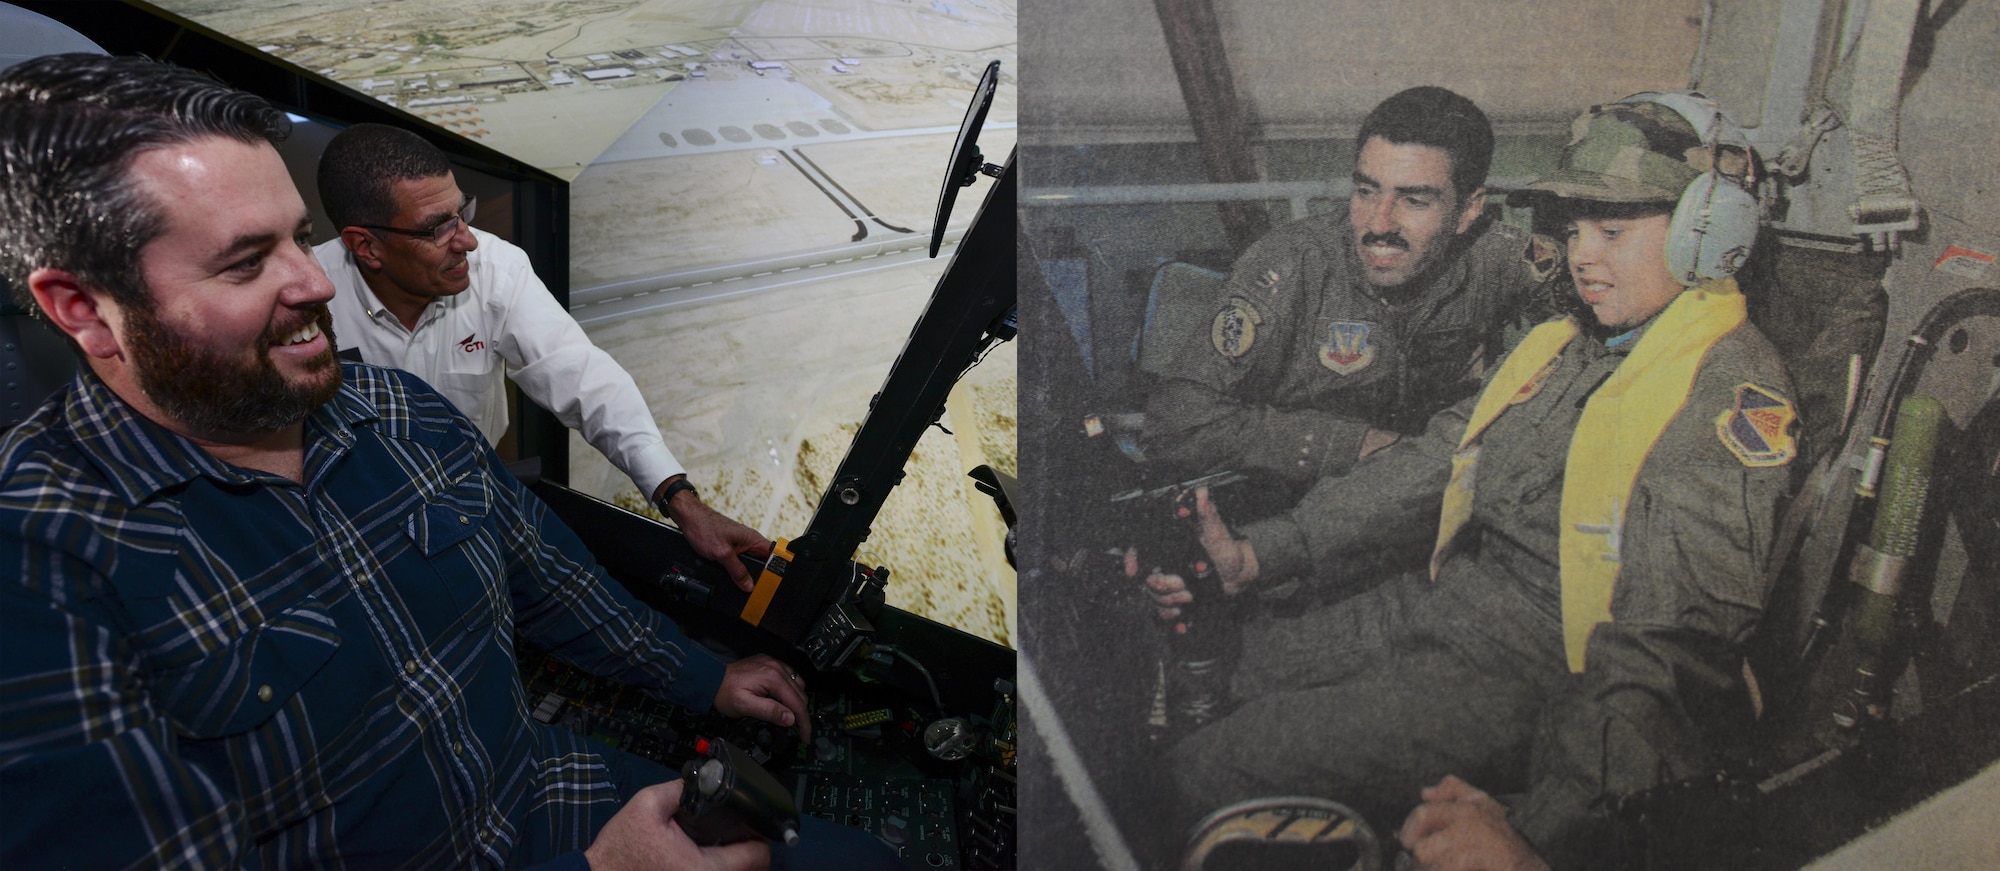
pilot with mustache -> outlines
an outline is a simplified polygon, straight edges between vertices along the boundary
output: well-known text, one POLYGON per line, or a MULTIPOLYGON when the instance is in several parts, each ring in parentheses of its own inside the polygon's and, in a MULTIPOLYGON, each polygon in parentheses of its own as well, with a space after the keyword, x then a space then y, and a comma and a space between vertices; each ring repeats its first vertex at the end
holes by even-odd
POLYGON ((1362 456, 1422 428, 1431 414, 1474 392, 1485 363, 1499 357, 1500 326, 1521 311, 1536 282, 1521 259, 1529 237, 1517 229, 1481 219, 1494 140, 1491 125, 1477 105, 1448 89, 1426 86, 1401 91, 1374 107, 1359 129, 1349 204, 1276 228, 1238 258, 1207 328, 1182 340, 1173 377, 1155 390, 1146 407, 1145 456, 1201 472, 1224 470, 1253 473, 1302 487, 1321 477, 1342 474, 1362 456))
POLYGON ((338 290, 331 305, 336 333, 367 362, 404 369, 432 384, 477 425, 489 443, 498 443, 509 423, 503 376, 510 376, 529 398, 551 411, 613 462, 665 516, 673 519, 700 555, 721 564, 739 586, 750 590, 751 577, 734 555, 769 553, 765 536, 704 504, 664 441, 645 399, 629 374, 589 339, 566 310, 554 300, 520 248, 470 225, 478 202, 460 191, 445 154, 416 134, 386 125, 357 123, 335 136, 321 156, 317 181, 324 207, 341 236, 317 246, 314 253, 338 290))

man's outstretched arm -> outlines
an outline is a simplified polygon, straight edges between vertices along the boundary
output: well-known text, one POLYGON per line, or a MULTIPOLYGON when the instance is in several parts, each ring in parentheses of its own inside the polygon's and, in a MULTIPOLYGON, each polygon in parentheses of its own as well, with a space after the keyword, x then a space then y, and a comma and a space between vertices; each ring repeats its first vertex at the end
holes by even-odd
MULTIPOLYGON (((507 268, 495 269, 505 287, 492 288, 493 304, 502 309, 495 347, 507 362, 510 376, 528 397, 553 413, 566 426, 579 431, 589 443, 628 476, 649 500, 655 502, 687 472, 665 444, 653 412, 630 373, 606 352, 594 345, 569 313, 558 305, 518 251, 503 249, 495 238, 489 256, 507 260, 507 268)), ((735 558, 738 554, 768 555, 770 541, 761 533, 709 507, 693 494, 677 495, 663 513, 672 518, 701 557, 722 565, 737 585, 747 590, 753 579, 735 558)))

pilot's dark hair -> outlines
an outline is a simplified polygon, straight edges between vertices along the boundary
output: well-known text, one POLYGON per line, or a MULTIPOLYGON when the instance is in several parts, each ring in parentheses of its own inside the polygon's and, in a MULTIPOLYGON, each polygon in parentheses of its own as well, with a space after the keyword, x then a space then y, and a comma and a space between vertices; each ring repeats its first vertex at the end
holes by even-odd
POLYGON ((1357 153, 1370 139, 1378 136, 1393 144, 1414 144, 1444 149, 1451 161, 1453 187, 1461 201, 1484 184, 1490 167, 1494 145, 1493 129, 1487 116, 1470 100, 1450 90, 1435 86, 1419 86, 1399 92, 1378 104, 1364 120, 1356 139, 1357 153))
POLYGON ((72 272, 83 284, 103 290, 121 307, 152 310, 138 265, 140 250, 166 230, 164 213, 131 176, 130 167, 141 153, 209 137, 224 137, 247 143, 277 143, 290 133, 290 120, 264 99, 228 87, 194 71, 141 58, 85 54, 62 54, 29 59, 0 73, 0 269, 21 308, 37 310, 28 289, 28 274, 42 267, 72 272))
POLYGON ((448 174, 452 168, 445 154, 429 141, 405 129, 382 124, 366 123, 351 125, 333 138, 322 153, 317 172, 317 185, 322 204, 335 229, 366 224, 390 224, 396 211, 392 195, 393 187, 398 181, 431 178, 448 174))

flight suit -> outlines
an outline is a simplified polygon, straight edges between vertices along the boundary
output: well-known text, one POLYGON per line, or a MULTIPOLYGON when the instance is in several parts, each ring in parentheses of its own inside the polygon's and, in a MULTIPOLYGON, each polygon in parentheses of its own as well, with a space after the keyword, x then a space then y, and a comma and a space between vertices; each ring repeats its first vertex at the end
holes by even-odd
POLYGON ((1365 280, 1353 243, 1346 206, 1291 223, 1270 232, 1239 258, 1208 320, 1178 341, 1169 377, 1149 397, 1144 437, 1146 457, 1201 473, 1224 470, 1260 473, 1301 486, 1352 467, 1369 427, 1413 434, 1436 412, 1475 392, 1483 366, 1501 355, 1501 326, 1523 310, 1535 283, 1522 259, 1529 237, 1517 228, 1485 221, 1456 239, 1444 262, 1387 302, 1365 280))
MULTIPOLYGON (((1417 789, 1453 773, 1494 794, 1526 793, 1511 821, 1558 868, 1603 856, 1601 798, 1708 771, 1719 741, 1751 716, 1741 675, 1742 649, 1763 606, 1761 571, 1793 449, 1789 385, 1775 350, 1746 322, 1710 347, 1685 401, 1647 454, 1619 520, 1589 534, 1610 534, 1619 565, 1609 617, 1589 634, 1582 671, 1572 673, 1565 649, 1558 553, 1565 464, 1569 452, 1603 448, 1572 441, 1586 401, 1645 334, 1610 347, 1587 334, 1569 342, 1530 391, 1492 423, 1481 439, 1470 518, 1432 580, 1402 577, 1334 606, 1350 623, 1377 631, 1342 640, 1344 656, 1320 665, 1319 686, 1259 698, 1179 744, 1174 758, 1183 798, 1193 816, 1246 797, 1292 794, 1323 795, 1351 805, 1390 832, 1418 801, 1417 789)), ((1246 527, 1265 576, 1318 568, 1321 579, 1338 583, 1343 554, 1366 551, 1434 520, 1474 399, 1441 413, 1424 435, 1374 455, 1345 478, 1323 480, 1294 512, 1246 527)))

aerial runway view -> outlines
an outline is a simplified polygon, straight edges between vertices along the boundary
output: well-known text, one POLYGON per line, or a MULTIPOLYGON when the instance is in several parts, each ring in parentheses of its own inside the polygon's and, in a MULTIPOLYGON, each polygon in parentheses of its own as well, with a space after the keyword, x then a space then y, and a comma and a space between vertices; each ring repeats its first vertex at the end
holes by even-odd
MULTIPOLYGON (((436 0, 420 3, 373 0, 160 0, 158 6, 570 181, 571 311, 587 333, 638 380, 666 440, 710 505, 774 537, 797 535, 806 522, 989 186, 983 179, 960 194, 937 259, 926 256, 942 177, 974 87, 990 61, 1000 61, 1000 83, 978 145, 989 163, 1008 161, 1014 146, 1017 12, 1014 0, 790 0, 698 3, 687 0, 436 0)), ((892 492, 856 560, 893 569, 887 602, 1002 643, 1014 644, 1015 589, 1002 547, 1005 526, 990 497, 976 491, 965 471, 981 464, 1015 473, 1015 346, 1004 342, 962 378, 939 421, 914 448, 904 482, 892 492)), ((570 486, 641 513, 653 513, 628 478, 572 433, 570 486)))

